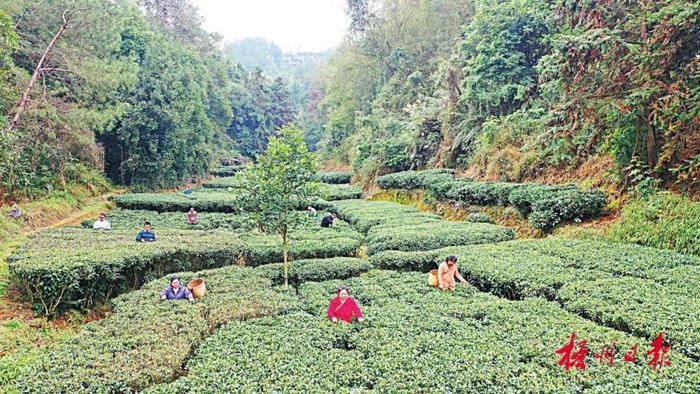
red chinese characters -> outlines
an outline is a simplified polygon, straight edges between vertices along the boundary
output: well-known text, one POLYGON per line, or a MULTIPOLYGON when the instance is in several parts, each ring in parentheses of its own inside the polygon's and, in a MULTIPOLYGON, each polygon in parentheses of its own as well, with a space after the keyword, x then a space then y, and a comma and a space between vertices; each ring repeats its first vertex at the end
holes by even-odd
POLYGON ((574 331, 571 335, 569 343, 563 347, 555 351, 556 355, 561 353, 562 357, 558 364, 564 366, 565 370, 569 370, 572 366, 578 369, 586 369, 585 358, 588 354, 588 350, 586 347, 586 340, 582 340, 575 344, 576 334, 574 331), (577 352, 573 353, 575 347, 579 347, 577 352))
POLYGON ((651 360, 646 364, 655 369, 663 368, 661 367, 666 366, 671 366, 670 356, 670 352, 671 344, 664 344, 662 331, 661 333, 660 331, 656 338, 651 344, 653 348, 644 355, 648 357, 651 356, 651 360))
MULTIPOLYGON (((576 333, 573 332, 568 343, 554 352, 562 356, 557 364, 563 366, 567 371, 572 367, 578 369, 587 369, 585 361, 589 351, 586 347, 587 340, 576 341, 576 333)), ((660 331, 655 340, 651 342, 651 348, 644 356, 650 359, 647 364, 655 370, 671 365, 670 354, 671 344, 664 342, 663 333, 660 331)), ((616 342, 612 341, 611 346, 605 345, 600 353, 595 353, 594 357, 600 365, 614 365, 616 355, 618 354, 618 350, 616 342)), ((634 344, 624 355, 624 361, 628 363, 635 363, 637 359, 638 349, 638 344, 634 344)))

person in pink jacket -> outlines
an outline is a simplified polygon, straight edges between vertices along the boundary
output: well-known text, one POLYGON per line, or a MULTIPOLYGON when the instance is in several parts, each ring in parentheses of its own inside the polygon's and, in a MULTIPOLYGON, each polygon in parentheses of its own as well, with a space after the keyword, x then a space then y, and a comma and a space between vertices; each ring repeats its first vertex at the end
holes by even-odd
POLYGON ((339 320, 342 320, 351 324, 353 316, 360 322, 364 321, 361 311, 354 299, 349 296, 348 286, 340 286, 337 293, 337 297, 330 302, 327 313, 330 320, 335 323, 339 320))

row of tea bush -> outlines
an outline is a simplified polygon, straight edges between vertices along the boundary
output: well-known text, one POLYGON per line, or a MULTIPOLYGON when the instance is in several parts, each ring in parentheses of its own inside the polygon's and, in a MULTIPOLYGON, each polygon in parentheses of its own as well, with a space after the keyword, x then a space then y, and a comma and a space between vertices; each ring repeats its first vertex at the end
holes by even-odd
POLYGON ((415 252, 388 251, 374 255, 369 259, 375 266, 386 269, 402 269, 426 271, 434 267, 448 255, 458 255, 458 264, 465 278, 479 288, 510 299, 522 299, 535 296, 558 302, 566 309, 610 327, 652 339, 661 331, 675 344, 673 348, 700 361, 700 331, 697 326, 700 319, 700 260, 674 252, 632 245, 597 242, 548 239, 517 241, 415 252))
MULTIPOLYGON (((197 211, 203 212, 238 213, 243 212, 237 201, 237 197, 235 193, 230 191, 224 191, 220 189, 195 190, 192 194, 188 195, 181 192, 177 193, 137 193, 117 195, 110 197, 110 200, 114 201, 117 206, 124 209, 137 210, 145 210, 161 212, 184 212, 188 211, 190 207, 194 207, 197 211)), ((303 210, 309 206, 313 206, 317 209, 327 209, 330 205, 324 200, 319 199, 300 204, 298 209, 303 210)))
POLYGON ((316 175, 316 179, 322 183, 333 184, 349 184, 351 180, 352 176, 352 172, 342 172, 338 171, 334 172, 324 171, 319 171, 316 175))
MULTIPOLYGON (((68 228, 43 231, 35 235, 14 251, 8 259, 9 268, 18 287, 44 314, 52 314, 70 307, 78 308, 89 307, 106 301, 127 290, 137 288, 150 279, 172 272, 186 270, 197 270, 235 264, 254 266, 282 261, 282 246, 279 236, 250 233, 238 234, 220 231, 189 231, 165 230, 157 232, 158 240, 154 242, 140 243, 134 242, 135 232, 113 230, 108 232, 68 228)), ((291 230, 289 253, 291 259, 345 256, 354 256, 362 243, 362 237, 349 226, 325 229, 320 228, 291 230)))
POLYGON ((467 178, 455 179, 451 170, 436 169, 432 170, 398 172, 377 178, 378 185, 385 189, 426 189, 429 195, 437 199, 467 205, 490 205, 513 206, 538 229, 548 232, 558 225, 568 221, 579 221, 599 216, 605 207, 607 197, 600 189, 582 190, 575 185, 548 185, 533 183, 477 182, 467 178))
POLYGON ((229 166, 223 166, 213 169, 210 173, 215 176, 219 177, 223 177, 232 176, 241 171, 245 170, 246 166, 240 165, 233 165, 229 166))
MULTIPOLYGON (((301 306, 293 291, 273 288, 271 280, 281 282, 280 265, 275 264, 254 269, 232 266, 193 273, 189 272, 177 273, 183 285, 194 278, 203 278, 207 287, 206 296, 191 303, 186 301, 168 302, 159 300, 159 292, 168 285, 170 275, 147 283, 141 289, 119 296, 112 301, 114 310, 106 319, 85 325, 74 339, 62 344, 28 367, 18 381, 18 391, 23 392, 62 392, 87 393, 138 392, 152 385, 173 380, 182 372, 181 368, 194 348, 205 338, 226 322, 247 320, 299 311, 301 306)), ((290 275, 295 283, 317 279, 342 279, 370 269, 367 260, 348 258, 335 258, 323 260, 299 260, 290 263, 290 275)))
POLYGON ((202 342, 186 365, 186 375, 170 383, 149 388, 146 393, 199 392, 216 392, 225 387, 233 387, 242 392, 415 392, 504 393, 621 393, 662 392, 695 393, 700 385, 698 364, 679 354, 673 354, 673 365, 657 372, 645 364, 644 350, 650 345, 643 340, 593 323, 542 299, 532 298, 522 301, 512 301, 462 288, 455 293, 440 292, 427 286, 424 274, 374 271, 359 278, 304 284, 299 290, 303 312, 230 323, 202 342), (333 325, 325 316, 325 308, 340 283, 349 284, 351 293, 358 301, 367 320, 363 324, 333 325), (561 357, 554 352, 568 342, 572 331, 578 334, 577 340, 587 340, 587 371, 567 371, 556 363, 561 357), (620 350, 614 366, 595 361, 594 354, 614 341, 620 350), (635 363, 624 363, 622 354, 639 343, 640 353, 635 363))

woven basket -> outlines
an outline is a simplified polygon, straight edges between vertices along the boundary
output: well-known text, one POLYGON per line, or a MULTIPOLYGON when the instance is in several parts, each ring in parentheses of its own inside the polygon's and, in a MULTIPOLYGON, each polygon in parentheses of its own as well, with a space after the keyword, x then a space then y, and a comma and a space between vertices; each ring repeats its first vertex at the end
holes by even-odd
POLYGON ((192 293, 195 298, 200 298, 204 296, 206 292, 206 289, 205 284, 203 279, 199 278, 193 280, 188 283, 187 287, 192 293))
POLYGON ((438 278, 438 270, 436 269, 432 269, 434 270, 431 270, 428 276, 428 282, 430 286, 434 287, 438 287, 439 283, 438 278))

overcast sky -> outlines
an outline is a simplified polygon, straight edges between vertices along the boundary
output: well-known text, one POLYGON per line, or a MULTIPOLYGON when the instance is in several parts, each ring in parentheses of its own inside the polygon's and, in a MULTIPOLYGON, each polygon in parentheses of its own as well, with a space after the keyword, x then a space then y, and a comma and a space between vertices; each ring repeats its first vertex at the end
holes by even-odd
POLYGON ((340 43, 349 23, 345 12, 345 0, 192 0, 205 20, 204 25, 207 31, 223 34, 225 42, 250 37, 262 37, 276 43, 285 51, 308 51, 319 52, 335 47, 340 43))

